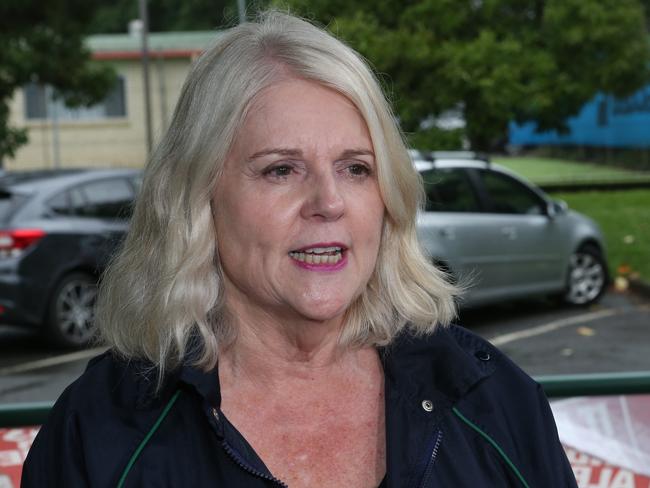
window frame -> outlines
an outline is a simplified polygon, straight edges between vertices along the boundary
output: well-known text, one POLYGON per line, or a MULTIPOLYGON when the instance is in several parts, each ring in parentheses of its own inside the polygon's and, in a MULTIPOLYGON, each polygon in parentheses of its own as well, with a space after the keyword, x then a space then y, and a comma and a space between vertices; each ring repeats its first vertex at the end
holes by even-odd
MULTIPOLYGON (((68 107, 60 100, 53 101, 57 106, 57 119, 59 123, 92 123, 127 119, 129 115, 127 95, 126 76, 118 75, 115 84, 108 94, 99 102, 89 107, 82 106, 78 107, 68 107), (120 111, 112 115, 113 109, 107 104, 114 99, 118 99, 120 111), (101 113, 92 111, 101 109, 101 113)), ((23 100, 23 117, 26 122, 41 122, 53 119, 50 109, 52 103, 51 94, 54 89, 49 85, 30 82, 22 86, 23 100), (38 97, 36 101, 31 97, 38 97), (35 115, 29 112, 33 111, 35 115)))
POLYGON ((58 217, 62 217, 86 219, 91 219, 107 221, 126 221, 130 220, 137 193, 137 189, 129 176, 120 175, 118 176, 110 176, 79 182, 64 189, 49 198, 45 203, 47 207, 47 212, 58 217), (95 215, 79 214, 74 211, 73 200, 70 193, 77 190, 83 201, 83 206, 88 208, 92 203, 88 198, 87 194, 83 188, 92 184, 111 182, 112 181, 120 181, 131 191, 131 207, 128 216, 120 216, 110 217, 95 215), (65 195, 67 202, 69 213, 65 215, 54 210, 51 205, 51 201, 61 196, 65 195))
POLYGON ((482 213, 486 213, 486 203, 471 174, 471 168, 461 167, 437 167, 433 167, 420 172, 420 176, 423 178, 423 182, 426 199, 424 212, 430 213, 450 213, 461 214, 482 213), (476 202, 476 210, 463 211, 459 210, 448 210, 431 208, 434 200, 429 198, 430 193, 424 180, 424 174, 427 173, 439 174, 442 172, 454 172, 460 174, 467 184, 476 202))
POLYGON ((468 168, 468 175, 477 191, 483 204, 485 213, 496 215, 526 216, 537 215, 548 216, 548 210, 549 202, 547 198, 533 187, 513 176, 505 172, 492 168, 488 167, 486 168, 468 168), (514 212, 503 212, 496 210, 495 200, 485 184, 481 172, 494 175, 512 183, 516 186, 523 189, 536 200, 539 202, 541 210, 540 214, 534 214, 514 212))

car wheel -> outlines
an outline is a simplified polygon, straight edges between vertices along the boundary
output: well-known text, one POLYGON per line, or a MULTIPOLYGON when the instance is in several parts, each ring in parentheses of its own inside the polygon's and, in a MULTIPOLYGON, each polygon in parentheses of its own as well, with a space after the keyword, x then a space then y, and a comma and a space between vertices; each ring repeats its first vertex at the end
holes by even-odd
POLYGON ((601 297, 605 290, 607 279, 607 274, 605 262, 600 251, 594 246, 586 245, 571 255, 570 260, 567 281, 567 287, 564 296, 564 301, 571 305, 585 306, 595 302, 601 297))
POLYGON ((49 335, 58 345, 66 347, 79 347, 85 345, 94 337, 96 330, 94 318, 94 310, 97 294, 97 283, 95 278, 85 273, 71 273, 63 278, 57 286, 50 301, 48 324, 49 335))

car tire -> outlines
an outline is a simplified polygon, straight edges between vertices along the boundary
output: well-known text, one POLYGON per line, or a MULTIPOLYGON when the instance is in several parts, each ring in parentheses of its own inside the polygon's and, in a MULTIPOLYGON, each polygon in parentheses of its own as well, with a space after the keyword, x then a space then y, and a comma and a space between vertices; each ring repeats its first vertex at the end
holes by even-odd
POLYGON ((605 291, 607 284, 607 271, 605 261, 600 250, 596 247, 592 245, 584 245, 571 255, 569 265, 567 276, 567 283, 563 299, 565 303, 575 306, 586 306, 598 301, 605 291))
POLYGON ((92 276, 86 273, 74 272, 63 277, 56 287, 50 300, 47 322, 47 331, 50 338, 59 346, 69 348, 79 348, 87 344, 95 337, 96 329, 94 318, 94 310, 97 293, 97 280, 92 276))

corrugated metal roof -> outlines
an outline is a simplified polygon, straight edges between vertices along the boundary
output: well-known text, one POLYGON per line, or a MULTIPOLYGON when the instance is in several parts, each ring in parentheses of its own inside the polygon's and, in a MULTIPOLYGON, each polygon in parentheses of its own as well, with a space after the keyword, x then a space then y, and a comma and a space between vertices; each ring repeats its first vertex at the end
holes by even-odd
MULTIPOLYGON (((219 35, 219 31, 189 31, 187 32, 170 32, 150 33, 148 39, 148 47, 150 51, 190 51, 199 52, 205 49, 219 35)), ((86 38, 86 45, 93 53, 112 52, 139 52, 141 40, 139 35, 123 34, 102 34, 98 35, 93 35, 86 38)))

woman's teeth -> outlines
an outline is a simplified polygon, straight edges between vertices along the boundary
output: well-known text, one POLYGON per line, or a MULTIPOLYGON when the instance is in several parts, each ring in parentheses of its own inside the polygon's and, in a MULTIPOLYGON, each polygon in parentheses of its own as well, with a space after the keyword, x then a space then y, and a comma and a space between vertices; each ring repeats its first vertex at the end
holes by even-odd
POLYGON ((330 247, 328 248, 314 248, 299 252, 295 251, 290 252, 289 255, 292 259, 309 264, 337 264, 342 258, 342 248, 330 247))

